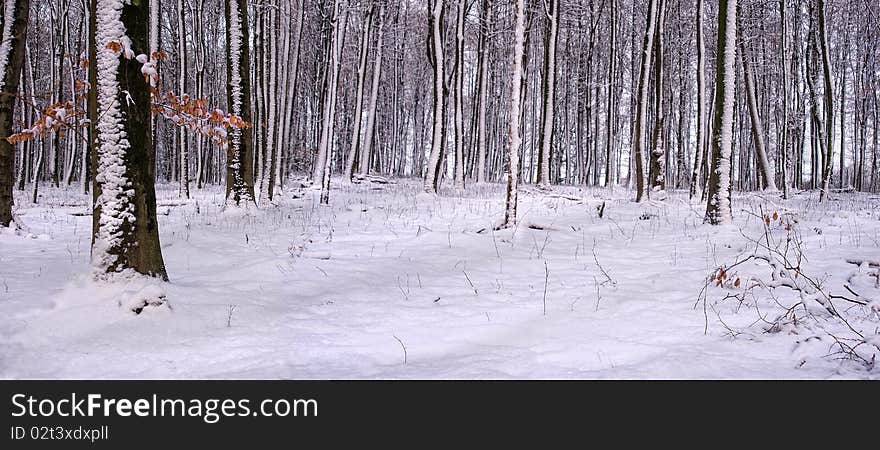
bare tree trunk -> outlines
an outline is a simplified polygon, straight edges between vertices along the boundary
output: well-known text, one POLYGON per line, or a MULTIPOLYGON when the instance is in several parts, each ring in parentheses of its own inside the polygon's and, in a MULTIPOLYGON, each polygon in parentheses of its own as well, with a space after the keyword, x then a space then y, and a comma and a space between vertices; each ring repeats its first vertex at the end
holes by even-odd
POLYGON ((520 116, 522 96, 521 90, 525 33, 525 0, 515 0, 514 41, 513 64, 511 78, 511 91, 510 124, 508 139, 508 159, 506 196, 504 220, 500 227, 504 228, 514 226, 517 220, 517 196, 519 169, 519 153, 522 141, 520 126, 520 116))
MULTIPOLYGON (((154 63, 156 72, 156 79, 150 78, 150 84, 152 88, 157 88, 160 75, 161 65, 159 59, 161 36, 161 8, 162 0, 152 0, 149 7, 150 13, 149 46, 149 58, 154 63)), ((156 117, 151 117, 151 142, 154 148, 154 154, 157 150, 159 140, 157 132, 158 122, 156 117)), ((85 185, 87 190, 88 183, 86 181, 85 185)), ((87 148, 91 148, 90 144, 87 148)))
MULTIPOLYGON (((178 64, 178 95, 182 96, 186 94, 189 79, 187 60, 187 52, 186 37, 188 28, 185 22, 185 11, 184 0, 178 0, 177 5, 178 49, 177 48, 178 64)), ((180 158, 180 194, 187 199, 190 198, 189 171, 189 137, 187 132, 184 127, 180 127, 177 131, 178 135, 180 158)))
POLYGON ((443 27, 443 16, 444 0, 432 0, 429 18, 430 35, 428 49, 428 56, 434 70, 434 105, 432 139, 431 149, 424 181, 424 190, 429 193, 437 193, 439 186, 439 176, 441 155, 443 146, 444 114, 445 93, 444 86, 445 75, 444 64, 444 45, 442 33, 443 27))
POLYGON ((464 31, 467 0, 458 0, 457 10, 456 33, 456 49, 454 81, 454 89, 455 93, 454 102, 455 150, 454 187, 461 189, 465 188, 464 173, 464 128, 463 124, 464 82, 464 31))
POLYGON ((99 165, 95 178, 101 192, 94 212, 100 219, 94 232, 93 261, 100 276, 132 271, 145 275, 168 280, 159 241, 154 184, 155 174, 155 156, 152 151, 150 127, 151 119, 150 88, 141 71, 142 64, 133 58, 129 59, 112 48, 109 43, 122 41, 124 29, 134 53, 149 51, 149 0, 141 0, 136 4, 128 4, 118 0, 97 0, 97 10, 101 12, 96 22, 97 66, 97 99, 100 106, 98 118, 99 165))
POLYGON ((736 27, 736 18, 737 4, 736 0, 719 0, 718 19, 718 41, 717 50, 714 123, 712 141, 712 162, 707 190, 708 196, 707 210, 704 221, 713 225, 728 224, 732 219, 730 192, 731 178, 731 159, 735 89, 736 27))
POLYGON ((664 37, 666 6, 666 0, 659 0, 658 10, 656 20, 654 43, 654 72, 655 76, 654 105, 654 127, 651 142, 648 193, 656 193, 658 200, 665 199, 666 175, 666 141, 664 137, 665 120, 663 107, 664 61, 664 37))
POLYGON ((12 134, 16 100, 23 65, 30 7, 29 0, 6 1, 1 7, 3 14, 0 18, 0 226, 7 227, 13 223, 12 209, 13 205, 15 148, 6 138, 12 134))
POLYGON ((781 107, 782 111, 781 132, 781 137, 779 154, 781 155, 782 163, 781 169, 783 190, 783 199, 787 199, 789 186, 788 177, 788 169, 789 159, 788 152, 789 130, 788 116, 789 108, 789 70, 787 62, 787 24, 785 12, 786 12, 786 0, 779 0, 780 19, 781 27, 780 48, 783 98, 781 107))
POLYGON ((832 172, 833 141, 834 119, 833 92, 826 27, 825 10, 825 0, 816 0, 818 9, 819 43, 823 70, 824 88, 825 136, 825 155, 823 163, 822 178, 822 187, 820 192, 819 201, 823 201, 828 194, 832 172))
POLYGON ((843 189, 846 183, 845 162, 846 149, 845 142, 846 132, 845 117, 847 74, 846 65, 847 67, 847 55, 848 39, 845 38, 843 48, 841 51, 843 60, 840 65, 840 72, 841 82, 839 103, 840 101, 840 145, 839 168, 838 188, 843 189))
POLYGON ((339 21, 339 0, 334 0, 331 21, 330 53, 328 63, 329 79, 325 86, 325 99, 321 137, 319 144, 319 157, 316 166, 317 173, 315 179, 321 181, 321 188, 320 203, 325 205, 329 204, 329 196, 333 139, 333 130, 335 122, 336 99, 339 68, 339 59, 341 51, 341 31, 345 26, 345 19, 339 21))
MULTIPOLYGON (((758 108, 753 75, 750 63, 746 45, 742 36, 739 40, 740 58, 742 65, 744 77, 744 83, 751 122, 753 140, 755 147, 757 156, 757 160, 763 183, 762 188, 767 191, 774 192, 777 190, 775 182, 775 175, 771 169, 764 139, 764 131, 758 108)), ((745 37, 745 32, 740 34, 745 37)))
POLYGON ((269 199, 273 200, 275 196, 281 193, 281 169, 284 152, 286 146, 285 133, 290 120, 287 114, 292 105, 288 104, 289 98, 287 93, 291 71, 286 67, 289 62, 291 37, 290 28, 290 18, 292 14, 292 1, 283 2, 277 15, 278 31, 283 34, 283 45, 281 53, 277 53, 274 68, 278 93, 280 94, 280 101, 277 106, 276 117, 280 123, 276 125, 274 139, 274 155, 269 186, 269 199), (280 84, 277 82, 280 76, 280 84))
POLYGON ((617 0, 610 0, 610 33, 608 79, 608 92, 606 118, 606 152, 605 185, 613 190, 615 183, 617 165, 616 164, 615 133, 615 127, 613 123, 617 116, 617 106, 616 102, 617 96, 616 76, 617 66, 617 38, 618 32, 617 28, 618 8, 617 0))
MULTIPOLYGON (((250 59, 247 0, 225 0, 227 71, 227 90, 228 104, 232 113, 247 122, 252 122, 251 108, 250 59)), ((254 185, 253 138, 251 131, 232 127, 227 151, 227 172, 226 189, 227 205, 244 206, 255 203, 254 185)))
POLYGON ((649 76, 651 65, 651 61, 657 14, 657 0, 649 0, 647 23, 642 49, 642 57, 639 74, 637 110, 632 145, 635 158, 636 196, 636 201, 641 202, 645 189, 644 161, 645 131, 647 119, 647 109, 649 76))
POLYGON ((385 6, 382 2, 379 9, 379 17, 377 46, 373 70, 373 74, 370 99, 365 133, 363 139, 363 153, 359 169, 363 175, 369 174, 372 158, 372 149, 373 145, 375 128, 377 103, 380 81, 382 72, 381 67, 383 51, 383 39, 385 15, 385 6))
POLYGON ((279 59, 278 40, 278 20, 279 12, 277 6, 269 8, 267 18, 269 26, 267 30, 269 47, 269 57, 267 63, 268 68, 267 97, 265 105, 267 122, 267 132, 265 144, 267 158, 263 173, 262 196, 265 201, 271 202, 274 192, 276 168, 275 167, 278 161, 278 144, 277 139, 278 121, 277 96, 278 90, 278 65, 279 59))
MULTIPOLYGON (((302 44, 302 39, 303 23, 305 12, 305 0, 300 0, 294 35, 294 48, 292 52, 292 60, 288 68, 290 81, 286 87, 287 105, 284 123, 284 141, 289 148, 293 147, 293 140, 291 139, 294 127, 291 120, 297 97, 297 90, 300 73, 300 55, 302 44)), ((277 179, 281 187, 283 186, 287 172, 282 168, 282 164, 279 163, 275 170, 278 172, 277 179)), ((293 157, 293 150, 288 150, 291 160, 293 157)), ((286 168, 290 164, 285 164, 286 168)))
POLYGON ((344 173, 344 180, 351 181, 360 148, 361 142, 361 125, 364 84, 366 77, 367 60, 369 45, 370 33, 375 7, 374 1, 366 17, 366 21, 363 27, 360 46, 357 85, 355 93, 355 99, 354 120, 351 144, 344 173))
POLYGON ((561 0, 545 0, 544 5, 547 22, 544 46, 544 75, 542 85, 543 103, 542 120, 540 135, 540 142, 538 150, 538 160, 537 183, 540 188, 546 189, 550 187, 550 166, 555 117, 556 64, 557 59, 559 4, 561 0))
POLYGON ((694 197, 700 187, 700 176, 704 162, 702 158, 705 145, 706 117, 705 84, 705 56, 703 30, 703 0, 696 0, 696 35, 697 57, 696 77, 697 87, 697 99, 696 148, 694 154, 694 162, 689 193, 690 198, 694 197))
POLYGON ((477 183, 482 183, 486 181, 487 134, 487 120, 486 116, 489 97, 488 95, 489 64, 488 37, 491 32, 488 10, 489 10, 489 0, 483 0, 482 10, 481 10, 479 50, 479 75, 477 125, 476 134, 478 161, 476 179, 477 183))

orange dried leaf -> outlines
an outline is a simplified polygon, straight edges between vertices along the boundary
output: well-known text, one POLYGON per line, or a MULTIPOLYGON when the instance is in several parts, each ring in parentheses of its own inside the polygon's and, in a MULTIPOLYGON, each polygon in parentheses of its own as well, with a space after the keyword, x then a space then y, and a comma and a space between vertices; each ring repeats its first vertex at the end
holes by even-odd
POLYGON ((122 51, 123 47, 121 43, 117 41, 110 41, 106 44, 106 48, 109 49, 114 52, 118 53, 122 51))

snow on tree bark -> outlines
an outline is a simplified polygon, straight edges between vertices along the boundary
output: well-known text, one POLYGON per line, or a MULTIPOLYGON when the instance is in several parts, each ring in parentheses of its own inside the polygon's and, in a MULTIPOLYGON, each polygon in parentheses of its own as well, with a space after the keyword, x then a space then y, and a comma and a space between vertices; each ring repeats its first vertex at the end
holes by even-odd
POLYGON ((694 154, 694 162, 690 185, 689 194, 690 198, 694 197, 701 183, 700 177, 704 163, 702 159, 706 142, 706 120, 705 79, 705 55, 703 31, 703 0, 696 0, 696 33, 697 61, 696 72, 697 90, 696 99, 697 103, 696 148, 694 154))
POLYGON ((427 168, 424 179, 424 190, 429 193, 437 193, 439 186, 440 163, 443 141, 445 92, 444 85, 445 78, 444 61, 444 46, 442 34, 443 24, 442 24, 444 0, 432 0, 432 8, 429 18, 431 26, 430 49, 429 54, 434 71, 434 106, 431 150, 429 156, 427 168))
POLYGON ((824 103, 823 107, 825 114, 825 155, 823 159, 822 178, 822 186, 820 191, 819 202, 823 201, 828 194, 830 187, 832 172, 833 143, 834 139, 834 112, 832 79, 829 56, 826 21, 825 0, 816 0, 818 12, 819 44, 822 63, 824 86, 824 103))
POLYGON ((334 0, 331 19, 330 46, 330 54, 328 63, 329 79, 325 86, 325 98, 321 136, 318 147, 318 157, 316 163, 314 178, 316 182, 320 180, 321 186, 320 203, 325 205, 329 204, 329 197, 331 170, 331 161, 333 141, 333 131, 335 120, 339 67, 339 60, 341 52, 341 36, 347 17, 340 21, 339 16, 339 0, 334 0))
POLYGON ((275 150, 276 154, 272 166, 272 174, 269 185, 269 195, 270 201, 282 194, 283 181, 281 168, 284 155, 285 142, 284 138, 286 129, 289 125, 290 119, 288 113, 292 107, 289 101, 288 92, 291 74, 291 69, 284 70, 290 62, 290 50, 291 36, 290 29, 291 21, 286 19, 292 16, 293 8, 292 2, 282 2, 279 18, 279 25, 280 31, 283 35, 283 48, 276 61, 275 70, 281 70, 280 77, 279 93, 281 97, 278 109, 279 124, 276 129, 275 143, 275 150))
POLYGON ((94 180, 100 191, 94 213, 98 217, 91 257, 98 277, 135 272, 168 280, 159 243, 154 184, 154 156, 152 152, 150 130, 151 106, 149 85, 142 72, 142 63, 135 59, 135 50, 148 50, 149 0, 142 0, 136 4, 127 3, 122 0, 97 0, 95 30, 98 116, 96 121, 98 166, 94 180))
MULTIPOLYGON (((13 29, 14 23, 17 19, 16 10, 21 14, 21 9, 14 0, 5 0, 1 6, 3 14, 0 17, 0 76, 0 89, 3 89, 8 83, 6 79, 6 71, 9 66, 10 57, 17 38, 13 33, 13 29)), ((28 10, 23 17, 26 19, 28 10)))
POLYGON ((478 183, 486 182, 487 133, 487 113, 488 91, 489 68, 488 47, 488 36, 491 34, 488 10, 489 6, 488 0, 483 0, 480 23, 479 54, 479 86, 477 120, 477 145, 478 159, 476 179, 478 183))
POLYGON ((644 161, 644 151, 647 120, 647 110, 649 74, 651 66, 654 32, 656 21, 657 0, 650 0, 648 8, 648 14, 642 50, 642 58, 639 73, 637 110, 633 134, 633 147, 636 183, 636 202, 641 201, 645 190, 644 161))
POLYGON ((385 6, 383 2, 379 8, 379 20, 377 34, 377 44, 373 70, 373 74, 370 98, 370 102, 367 111, 367 119, 366 128, 362 140, 361 160, 359 166, 359 172, 364 175, 369 174, 371 165, 373 146, 375 134, 376 122, 377 104, 382 70, 383 44, 385 16, 385 6))
MULTIPOLYGON (((252 122, 250 100, 251 94, 250 83, 249 32, 248 27, 247 0, 225 0, 225 7, 227 50, 227 98, 233 115, 240 117, 247 122, 252 122)), ((255 203, 253 168, 253 135, 250 131, 232 127, 227 150, 227 166, 226 189, 227 206, 247 206, 255 203)))
MULTIPOLYGON (((186 93, 188 77, 186 34, 185 9, 183 0, 178 0, 177 7, 178 45, 177 53, 178 63, 178 95, 183 95, 186 93)), ((180 157, 180 195, 186 198, 190 198, 189 169, 189 137, 185 128, 181 127, 176 131, 178 134, 178 138, 180 157)))
POLYGON ((655 29, 654 46, 654 81, 655 85, 654 98, 654 127, 651 140, 651 146, 649 166, 649 196, 654 195, 655 199, 662 200, 666 198, 665 188, 666 184, 666 144, 664 137, 665 120, 663 107, 664 65, 664 34, 666 10, 666 0, 659 0, 655 29))
MULTIPOLYGON (((738 41, 743 70, 745 90, 747 95, 747 101, 752 127, 753 143, 754 141, 758 167, 763 183, 763 189, 769 192, 773 192, 777 191, 775 180, 775 174, 771 166, 768 156, 766 144, 764 140, 764 130, 759 111, 755 84, 753 70, 751 66, 744 38, 741 37, 738 41)), ((740 34, 744 35, 742 27, 742 20, 740 18, 740 34)))
POLYGON ((515 226, 517 218, 517 197, 519 166, 519 153, 522 142, 520 126, 522 93, 522 66, 524 50, 525 30, 525 0, 515 0, 514 48, 511 81, 511 95, 510 122, 508 140, 508 156, 506 198, 504 218, 501 228, 515 226))
POLYGON ((719 4, 718 19, 718 35, 716 71, 715 103, 714 122, 712 141, 712 161, 708 186, 708 202, 704 221, 713 225, 728 224, 732 219, 730 195, 731 181, 731 166, 730 162, 732 147, 733 120, 735 96, 736 26, 736 0, 721 0, 719 4))
POLYGON ((608 90, 606 110, 606 143, 605 186, 613 190, 614 185, 616 182, 616 157, 615 144, 614 140, 616 135, 613 124, 617 114, 617 105, 616 101, 617 93, 616 79, 617 65, 617 59, 618 11, 617 0, 610 0, 610 34, 608 72, 608 90))
POLYGON ((464 173, 464 131, 463 118, 464 96, 464 76, 465 68, 464 53, 465 41, 464 34, 466 7, 467 0, 458 0, 457 10, 456 33, 456 49, 454 83, 454 89, 455 93, 454 102, 455 152, 454 186, 459 189, 465 188, 464 173))
MULTIPOLYGON (((290 144, 291 140, 291 133, 294 128, 291 123, 291 120, 296 103, 297 95, 297 86, 300 75, 299 65, 300 57, 300 49, 302 45, 302 34, 305 9, 304 0, 300 0, 296 18, 293 36, 287 40, 293 40, 294 46, 291 53, 291 61, 289 65, 286 77, 289 81, 285 83, 286 89, 286 105, 284 119, 284 126, 281 131, 283 137, 278 138, 283 142, 290 144)), ((276 177, 278 184, 278 193, 282 191, 284 183, 283 157, 278 159, 276 166, 276 177)), ((290 150, 286 162, 290 160, 294 156, 290 150)), ((293 5, 289 4, 290 9, 289 13, 292 14, 293 9, 293 5)))
POLYGON ((541 124, 538 164, 537 182, 538 186, 545 189, 550 187, 550 166, 555 116, 556 75, 559 7, 560 0, 550 0, 544 4, 547 17, 547 22, 545 42, 543 89, 543 120, 541 124))
POLYGON ((28 19, 30 9, 29 0, 4 0, 2 7, 3 14, 0 18, 0 227, 10 226, 13 220, 12 216, 15 160, 14 147, 6 138, 12 134, 16 100, 24 58, 28 19))
POLYGON ((357 83, 355 94, 354 122, 351 143, 344 173, 344 181, 348 182, 351 181, 362 143, 361 134, 361 122, 363 114, 363 94, 366 75, 367 61, 370 37, 370 33, 375 5, 371 5, 370 10, 366 17, 361 36, 357 83))
POLYGON ((264 108, 267 120, 266 127, 266 133, 263 144, 265 150, 264 154, 266 159, 263 163, 263 168, 261 172, 260 193, 260 202, 271 201, 274 193, 274 186, 275 166, 277 159, 277 148, 275 139, 277 126, 277 112, 276 105, 278 73, 277 69, 278 49, 276 26, 277 8, 266 8, 264 12, 266 24, 264 38, 266 43, 268 56, 264 61, 268 80, 264 81, 267 93, 264 108))

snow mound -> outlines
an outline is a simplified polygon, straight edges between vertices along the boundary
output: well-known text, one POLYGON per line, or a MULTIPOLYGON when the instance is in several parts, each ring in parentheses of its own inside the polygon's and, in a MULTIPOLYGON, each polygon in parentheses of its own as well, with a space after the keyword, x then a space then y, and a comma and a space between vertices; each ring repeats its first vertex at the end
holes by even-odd
POLYGON ((149 284, 134 290, 127 289, 123 293, 122 299, 120 301, 120 306, 132 311, 136 314, 140 314, 149 308, 153 307, 158 308, 170 308, 166 301, 165 288, 156 284, 149 284))

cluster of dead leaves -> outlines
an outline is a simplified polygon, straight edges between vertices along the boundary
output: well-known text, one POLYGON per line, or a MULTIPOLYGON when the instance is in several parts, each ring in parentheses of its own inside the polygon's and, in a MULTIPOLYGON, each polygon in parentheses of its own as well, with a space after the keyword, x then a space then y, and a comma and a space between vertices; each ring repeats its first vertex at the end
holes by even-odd
POLYGON ((729 275, 725 266, 721 266, 712 273, 709 277, 709 283, 715 283, 715 287, 720 287, 726 285, 738 288, 741 284, 741 279, 735 276, 731 278, 730 273, 729 275))
MULTIPOLYGON (((178 96, 172 92, 161 93, 152 87, 152 101, 151 110, 153 115, 160 115, 177 125, 207 136, 213 142, 219 145, 226 145, 226 128, 246 129, 254 126, 240 117, 215 108, 210 108, 206 99, 193 98, 186 95, 178 96)), ((66 129, 74 129, 75 118, 84 116, 85 112, 79 109, 71 102, 59 103, 48 106, 40 118, 29 127, 6 138, 10 144, 15 145, 52 132, 64 133, 66 129)), ((75 85, 85 90, 87 84, 77 79, 75 85)))
POLYGON ((6 138, 7 142, 14 145, 30 140, 38 136, 44 136, 51 132, 56 132, 63 133, 65 129, 74 127, 71 122, 73 118, 84 115, 70 102, 57 102, 47 107, 41 117, 32 126, 10 136, 6 138))
POLYGON ((196 98, 185 95, 179 96, 169 92, 160 95, 154 88, 152 111, 154 115, 161 115, 175 124, 206 136, 219 145, 224 145, 226 141, 226 128, 244 129, 254 126, 240 117, 215 108, 210 108, 206 99, 196 98))
MULTIPOLYGON (((213 142, 219 145, 226 145, 226 128, 244 129, 252 128, 252 124, 240 117, 215 108, 210 108, 206 99, 191 97, 185 94, 179 96, 171 92, 161 92, 156 67, 149 68, 168 58, 168 54, 163 51, 156 51, 151 53, 149 60, 144 54, 137 57, 138 62, 144 65, 144 76, 151 89, 151 111, 154 116, 160 115, 179 126, 207 136, 213 142)), ((42 116, 32 126, 6 138, 10 144, 15 145, 52 132, 63 133, 65 129, 73 129, 73 118, 85 115, 74 103, 66 102, 49 105, 42 116)), ((105 44, 106 48, 129 59, 135 58, 131 51, 126 49, 121 42, 114 40, 105 44)), ((85 98, 89 90, 89 83, 78 79, 73 82, 77 95, 77 103, 85 98)), ((81 68, 88 68, 90 63, 88 58, 82 57, 80 61, 81 68)))

